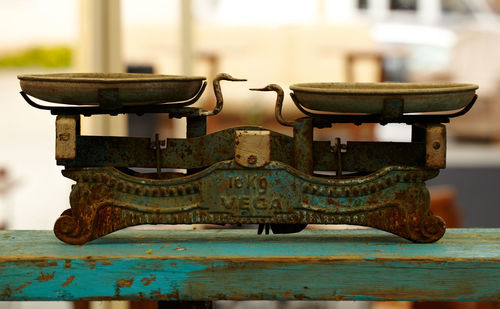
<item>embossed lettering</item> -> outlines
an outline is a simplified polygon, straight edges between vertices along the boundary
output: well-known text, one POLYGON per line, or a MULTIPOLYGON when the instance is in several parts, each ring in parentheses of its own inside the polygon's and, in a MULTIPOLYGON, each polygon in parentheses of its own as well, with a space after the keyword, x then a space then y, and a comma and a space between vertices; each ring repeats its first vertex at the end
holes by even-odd
POLYGON ((260 178, 256 175, 247 175, 246 178, 241 176, 231 177, 228 178, 228 188, 231 189, 235 188, 239 189, 244 187, 248 189, 257 189, 259 194, 263 194, 266 193, 268 186, 268 182, 267 178, 262 176, 260 178))
POLYGON ((268 185, 268 183, 267 178, 263 177, 260 177, 258 181, 259 187, 259 193, 263 194, 264 193, 266 192, 268 185))
POLYGON ((255 204, 255 208, 260 209, 265 209, 269 206, 268 205, 267 201, 263 198, 257 198, 255 204))
POLYGON ((236 198, 235 196, 221 196, 221 202, 224 208, 229 209, 230 209, 234 208, 235 204, 236 198))
POLYGON ((248 175, 247 178, 247 188, 251 189, 255 189, 255 187, 256 175, 248 175))
POLYGON ((281 204, 279 199, 273 199, 271 203, 271 208, 274 209, 281 209, 281 204))

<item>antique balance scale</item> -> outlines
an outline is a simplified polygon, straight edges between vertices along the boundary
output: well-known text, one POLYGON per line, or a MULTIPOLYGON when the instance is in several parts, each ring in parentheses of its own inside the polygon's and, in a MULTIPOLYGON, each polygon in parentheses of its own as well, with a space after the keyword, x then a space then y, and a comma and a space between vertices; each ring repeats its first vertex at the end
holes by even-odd
POLYGON ((223 224, 259 224, 259 232, 289 233, 298 232, 308 224, 351 224, 372 227, 392 233, 415 242, 432 242, 441 238, 445 231, 445 223, 429 210, 429 194, 424 181, 436 177, 446 162, 446 130, 444 124, 451 118, 465 114, 475 102, 477 85, 468 84, 329 83, 292 84, 290 93, 295 105, 306 116, 289 122, 282 117, 283 89, 274 83, 258 91, 276 91, 275 118, 281 125, 293 127, 293 137, 254 126, 236 127, 206 134, 206 119, 222 111, 223 99, 220 84, 221 80, 242 81, 221 73, 212 82, 217 102, 213 110, 191 107, 200 97, 206 86, 205 77, 128 74, 50 74, 46 75, 21 75, 21 94, 30 105, 56 114, 56 164, 64 166, 63 175, 76 181, 70 195, 70 207, 55 222, 54 231, 59 240, 72 244, 82 244, 117 230, 140 224, 191 224, 200 223, 223 224), (169 138, 165 140, 132 137, 86 136, 80 134, 80 115, 122 114, 166 113, 172 118, 187 118, 186 138, 169 138), (411 142, 366 142, 314 141, 313 129, 330 127, 337 123, 405 123, 412 126, 411 142), (46 101, 65 105, 40 105, 32 101, 28 95, 46 101), (130 168, 155 168, 157 173, 141 174, 130 168), (185 169, 187 173, 165 172, 169 169, 185 169))

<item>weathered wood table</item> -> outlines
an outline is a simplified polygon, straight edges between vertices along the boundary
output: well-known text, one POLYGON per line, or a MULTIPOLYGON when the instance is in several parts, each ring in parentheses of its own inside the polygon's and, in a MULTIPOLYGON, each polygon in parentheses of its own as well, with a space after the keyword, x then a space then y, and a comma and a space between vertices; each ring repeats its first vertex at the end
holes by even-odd
POLYGON ((82 246, 67 245, 57 240, 51 231, 0 231, 0 300, 101 300, 105 299, 150 300, 215 300, 219 299, 252 300, 260 299, 281 300, 500 300, 500 229, 449 229, 441 240, 433 244, 415 244, 383 232, 372 230, 308 230, 298 234, 257 236, 255 230, 231 230, 159 231, 129 230, 117 232, 82 246))

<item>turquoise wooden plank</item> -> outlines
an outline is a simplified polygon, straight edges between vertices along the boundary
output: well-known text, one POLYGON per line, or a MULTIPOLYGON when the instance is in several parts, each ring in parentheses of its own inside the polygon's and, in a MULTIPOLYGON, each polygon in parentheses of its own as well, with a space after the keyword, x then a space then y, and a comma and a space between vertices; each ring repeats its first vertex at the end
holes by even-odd
POLYGON ((378 230, 307 230, 298 234, 258 236, 255 230, 231 230, 163 231, 125 230, 114 233, 82 246, 71 246, 57 240, 51 231, 0 231, 0 300, 7 300, 147 299, 156 300, 204 300, 227 299, 245 300, 256 299, 298 300, 302 299, 335 300, 500 300, 500 229, 449 229, 441 240, 432 244, 415 244, 378 230))

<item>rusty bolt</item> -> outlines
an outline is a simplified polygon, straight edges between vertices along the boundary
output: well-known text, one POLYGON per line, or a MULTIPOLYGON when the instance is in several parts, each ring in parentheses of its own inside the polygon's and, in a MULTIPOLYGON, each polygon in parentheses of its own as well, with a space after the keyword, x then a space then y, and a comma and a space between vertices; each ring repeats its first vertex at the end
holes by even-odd
POLYGON ((248 163, 253 165, 254 164, 258 163, 257 162, 257 156, 253 155, 250 155, 247 160, 248 163))
POLYGON ((438 149, 439 149, 441 145, 440 144, 439 142, 434 142, 432 146, 433 146, 433 148, 437 150, 438 149))

